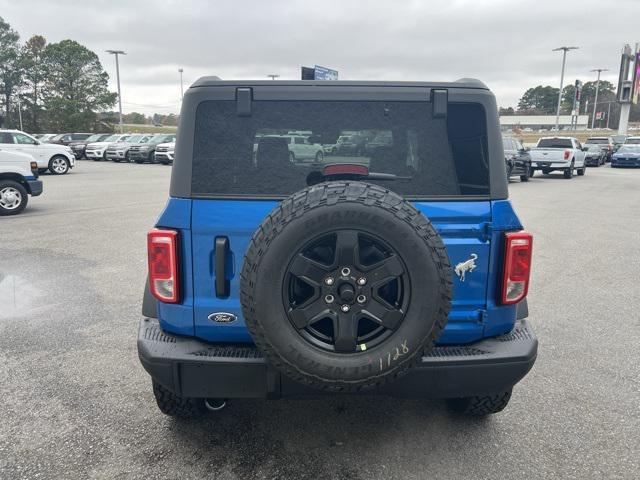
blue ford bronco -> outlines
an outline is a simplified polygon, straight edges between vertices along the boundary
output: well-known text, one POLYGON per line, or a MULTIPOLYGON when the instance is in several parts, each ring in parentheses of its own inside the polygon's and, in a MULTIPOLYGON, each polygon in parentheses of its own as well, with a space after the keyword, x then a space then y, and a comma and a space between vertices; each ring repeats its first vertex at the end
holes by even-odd
POLYGON ((527 296, 533 237, 524 230, 509 201, 495 97, 483 83, 469 78, 450 83, 279 81, 222 81, 215 77, 203 77, 184 94, 168 201, 148 237, 148 276, 138 337, 139 358, 151 378, 157 404, 164 414, 188 418, 222 408, 229 398, 276 398, 320 394, 365 394, 446 399, 454 410, 474 415, 498 413, 508 404, 513 386, 531 370, 537 355, 537 340, 528 322, 527 296), (351 138, 363 139, 358 149, 335 148, 351 138))

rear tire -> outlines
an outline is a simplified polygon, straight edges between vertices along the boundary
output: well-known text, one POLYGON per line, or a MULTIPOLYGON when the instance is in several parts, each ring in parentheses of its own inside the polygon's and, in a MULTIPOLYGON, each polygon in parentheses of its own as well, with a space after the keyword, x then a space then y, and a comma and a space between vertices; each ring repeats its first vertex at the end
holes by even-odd
POLYGON ((565 179, 570 179, 573 177, 574 167, 574 163, 572 162, 569 168, 565 169, 563 175, 565 179))
POLYGON ((577 175, 580 176, 584 176, 586 172, 586 165, 581 168, 582 169, 577 169, 577 175))
POLYGON ((265 219, 255 232, 246 253, 240 277, 240 299, 247 327, 254 341, 270 364, 294 380, 324 391, 354 392, 391 382, 403 375, 431 349, 447 321, 452 290, 451 267, 442 239, 426 217, 402 197, 379 186, 357 182, 329 182, 299 191, 281 202, 265 219), (318 286, 296 298, 293 280, 301 276, 318 286), (377 336, 364 333, 358 328, 363 314, 375 320, 377 336), (362 260, 361 238, 373 250, 387 253, 377 259, 362 260), (380 291, 393 279, 395 300, 382 300, 380 291), (356 275, 364 280, 357 289, 362 299, 355 303, 352 282, 356 275), (319 259, 309 259, 309 249, 319 242, 323 243, 319 259), (339 281, 328 283, 321 279, 330 277, 339 281), (337 313, 340 302, 347 309, 337 313), (306 302, 312 308, 297 309, 306 302), (351 288, 351 296, 342 293, 351 288), (366 356, 356 354, 367 350, 366 356))
POLYGON ((501 412, 508 404, 512 394, 512 389, 493 395, 477 396, 458 398, 448 399, 447 402, 451 410, 457 413, 471 416, 480 417, 501 412))
POLYGON ((526 169, 525 172, 525 174, 521 175, 520 178, 521 182, 528 182, 530 177, 531 169, 526 169))
POLYGON ((162 413, 166 415, 182 419, 198 418, 204 415, 207 411, 205 404, 205 399, 199 398, 191 398, 181 397, 168 390, 157 382, 153 381, 153 392, 158 406, 162 413))

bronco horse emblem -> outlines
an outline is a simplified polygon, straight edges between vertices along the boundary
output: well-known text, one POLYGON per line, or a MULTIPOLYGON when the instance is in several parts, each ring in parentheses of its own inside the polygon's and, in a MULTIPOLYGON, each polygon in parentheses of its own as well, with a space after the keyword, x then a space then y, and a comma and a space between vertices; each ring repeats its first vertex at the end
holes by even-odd
POLYGON ((454 270, 456 274, 460 279, 461 283, 465 281, 465 274, 468 272, 472 272, 476 267, 475 261, 478 257, 476 253, 472 253, 470 259, 463 262, 457 264, 454 270))

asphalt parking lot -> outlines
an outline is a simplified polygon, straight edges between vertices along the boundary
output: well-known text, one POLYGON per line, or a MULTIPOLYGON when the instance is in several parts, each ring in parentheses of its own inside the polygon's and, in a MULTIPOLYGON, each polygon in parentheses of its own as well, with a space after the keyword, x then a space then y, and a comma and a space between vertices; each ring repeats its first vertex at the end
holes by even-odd
POLYGON ((443 402, 351 397, 277 401, 237 401, 218 414, 196 422, 180 423, 160 414, 155 405, 148 378, 137 358, 136 337, 146 265, 145 236, 168 196, 169 166, 79 162, 69 176, 43 175, 45 194, 32 200, 23 215, 0 220, 0 478, 214 478, 221 479, 284 478, 300 479, 337 478, 353 479, 638 478, 640 470, 640 292, 637 281, 640 268, 640 171, 590 167, 585 176, 564 180, 560 174, 543 177, 538 173, 529 183, 511 182, 511 198, 524 224, 534 235, 534 270, 529 300, 530 318, 540 340, 539 358, 533 370, 517 387, 506 411, 481 421, 450 415, 443 402))

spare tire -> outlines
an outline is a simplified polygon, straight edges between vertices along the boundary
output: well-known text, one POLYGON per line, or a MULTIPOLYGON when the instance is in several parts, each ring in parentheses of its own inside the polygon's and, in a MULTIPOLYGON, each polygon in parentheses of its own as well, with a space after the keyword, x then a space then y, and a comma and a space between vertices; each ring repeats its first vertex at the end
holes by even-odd
POLYGON ((452 291, 450 263, 442 240, 428 219, 412 205, 397 194, 378 186, 359 182, 330 182, 306 188, 285 199, 268 215, 253 235, 242 267, 240 296, 245 321, 255 343, 270 363, 292 379, 323 390, 340 391, 356 391, 381 385, 400 377, 421 359, 423 352, 430 350, 446 324, 452 291))

